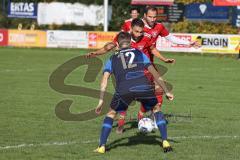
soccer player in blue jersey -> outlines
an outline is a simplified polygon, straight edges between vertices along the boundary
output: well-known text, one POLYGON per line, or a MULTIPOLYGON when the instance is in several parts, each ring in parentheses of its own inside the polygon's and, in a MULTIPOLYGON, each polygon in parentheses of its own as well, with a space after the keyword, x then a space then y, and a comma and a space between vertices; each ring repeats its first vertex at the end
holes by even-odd
POLYGON ((169 92, 163 80, 153 66, 147 56, 137 49, 133 48, 130 48, 131 35, 126 32, 120 32, 117 39, 119 46, 120 50, 110 57, 106 64, 104 68, 103 75, 101 83, 101 89, 99 103, 95 110, 96 114, 100 114, 104 103, 103 99, 105 91, 107 86, 108 79, 112 73, 116 80, 116 84, 115 93, 113 97, 110 105, 110 109, 105 118, 103 122, 100 138, 100 142, 98 148, 94 151, 100 153, 105 153, 105 146, 112 127, 113 121, 115 117, 118 112, 126 111, 130 103, 135 100, 141 102, 144 106, 146 110, 153 110, 157 125, 161 134, 164 153, 172 150, 172 148, 167 140, 167 130, 166 121, 162 112, 154 91, 154 86, 146 77, 144 73, 144 69, 147 69, 153 76, 156 82, 162 87, 165 92, 166 96, 169 100, 173 100, 174 97, 172 93, 169 92))

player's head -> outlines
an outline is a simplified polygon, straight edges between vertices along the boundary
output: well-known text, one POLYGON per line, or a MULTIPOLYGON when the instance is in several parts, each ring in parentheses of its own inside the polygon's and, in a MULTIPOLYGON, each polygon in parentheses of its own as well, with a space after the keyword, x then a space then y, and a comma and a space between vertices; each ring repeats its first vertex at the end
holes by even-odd
POLYGON ((131 31, 132 35, 134 38, 138 38, 142 36, 143 36, 144 31, 143 30, 144 26, 144 22, 139 18, 135 18, 137 19, 133 19, 131 25, 131 31))
POLYGON ((132 7, 130 10, 130 14, 132 19, 138 18, 138 15, 139 17, 140 12, 139 8, 135 7, 132 7))
POLYGON ((130 33, 126 32, 120 32, 118 35, 117 39, 119 46, 120 50, 122 48, 126 48, 130 47, 131 40, 131 36, 130 33))
POLYGON ((157 16, 157 8, 153 6, 147 6, 144 13, 144 18, 147 23, 150 27, 154 26, 155 22, 156 24, 157 16))
POLYGON ((197 36, 196 39, 197 42, 202 45, 202 37, 201 36, 197 36))

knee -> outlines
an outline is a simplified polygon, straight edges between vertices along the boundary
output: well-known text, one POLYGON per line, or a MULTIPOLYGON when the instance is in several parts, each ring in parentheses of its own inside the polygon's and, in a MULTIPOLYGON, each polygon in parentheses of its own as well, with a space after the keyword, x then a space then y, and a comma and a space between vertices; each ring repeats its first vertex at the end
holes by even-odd
POLYGON ((162 105, 158 104, 153 108, 153 111, 154 113, 162 111, 161 110, 161 106, 162 105))
POLYGON ((111 110, 107 113, 107 117, 109 117, 113 119, 115 118, 116 114, 117 113, 113 110, 111 110))

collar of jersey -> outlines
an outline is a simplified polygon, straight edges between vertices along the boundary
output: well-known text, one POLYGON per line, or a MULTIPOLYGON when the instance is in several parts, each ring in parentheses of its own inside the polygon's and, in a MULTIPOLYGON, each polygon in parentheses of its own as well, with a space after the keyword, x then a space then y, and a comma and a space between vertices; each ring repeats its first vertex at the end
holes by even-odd
POLYGON ((149 29, 153 29, 155 27, 156 23, 155 23, 153 27, 150 27, 146 22, 144 26, 149 29))

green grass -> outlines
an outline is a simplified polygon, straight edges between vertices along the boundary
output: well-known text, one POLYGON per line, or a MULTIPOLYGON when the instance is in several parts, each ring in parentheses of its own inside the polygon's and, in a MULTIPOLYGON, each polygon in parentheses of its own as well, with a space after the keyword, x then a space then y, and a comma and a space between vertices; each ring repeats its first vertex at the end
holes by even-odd
MULTIPOLYGON (((104 159, 135 159, 194 160, 240 160, 240 115, 239 117, 240 109, 240 76, 239 72, 240 62, 231 57, 206 55, 184 54, 174 54, 166 53, 163 55, 176 59, 176 65, 162 64, 168 68, 168 72, 163 77, 174 86, 175 100, 172 102, 164 101, 163 108, 164 113, 171 114, 185 115, 191 113, 193 118, 189 119, 171 119, 168 128, 168 133, 175 152, 164 154, 160 145, 161 140, 158 132, 149 134, 146 136, 138 135, 137 128, 130 126, 134 122, 126 124, 127 131, 122 135, 117 135, 114 128, 108 142, 108 147, 110 151, 103 155, 99 155, 92 152, 97 146, 102 121, 104 116, 91 120, 83 122, 79 122, 63 121, 56 117, 55 112, 55 105, 62 100, 67 99, 73 99, 74 102, 70 110, 74 113, 78 113, 93 109, 99 100, 92 98, 88 98, 83 96, 69 95, 59 93, 50 88, 48 82, 50 74, 60 65, 72 58, 87 52, 87 50, 45 49, 34 49, 0 48, 0 155, 0 159, 89 159, 93 160, 104 159), (25 144, 26 146, 15 148, 3 148, 7 146, 15 146, 25 144), (62 143, 57 145, 55 142, 62 143)), ((100 81, 100 72, 95 83, 87 83, 83 81, 86 67, 80 67, 71 73, 66 80, 67 84, 98 89, 100 81)), ((134 118, 140 105, 137 104, 129 109, 128 115, 134 118)), ((113 88, 110 84, 108 91, 113 93, 113 88)), ((100 57, 104 60, 111 55, 100 57)), ((157 60, 156 63, 162 63, 157 60)))

